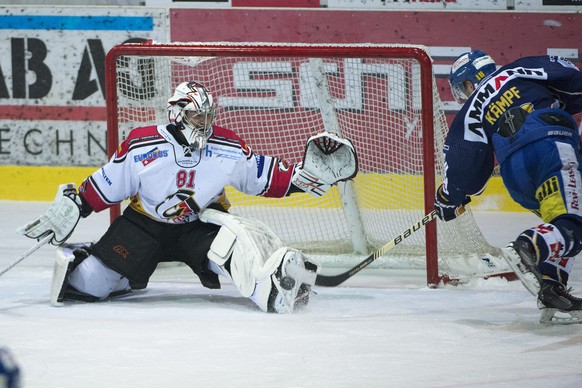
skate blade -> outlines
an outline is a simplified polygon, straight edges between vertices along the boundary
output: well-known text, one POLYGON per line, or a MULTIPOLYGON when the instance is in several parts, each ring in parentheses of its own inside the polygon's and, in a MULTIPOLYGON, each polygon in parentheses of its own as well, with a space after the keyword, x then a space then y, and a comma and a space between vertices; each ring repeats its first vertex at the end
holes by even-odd
POLYGON ((549 308, 544 308, 546 309, 542 309, 542 315, 541 313, 540 323, 546 325, 559 325, 582 324, 582 311, 575 311, 567 312, 549 308))

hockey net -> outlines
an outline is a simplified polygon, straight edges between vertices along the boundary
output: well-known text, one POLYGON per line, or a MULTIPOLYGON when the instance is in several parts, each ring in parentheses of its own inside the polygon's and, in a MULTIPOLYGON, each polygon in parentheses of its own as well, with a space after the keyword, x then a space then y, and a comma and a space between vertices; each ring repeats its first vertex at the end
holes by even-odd
MULTIPOLYGON (((422 46, 382 45, 343 45, 195 43, 163 44, 150 43, 115 46, 107 56, 108 149, 111 154, 131 129, 145 125, 168 123, 166 102, 180 82, 197 80, 212 91, 220 109, 215 124, 234 130, 258 153, 283 158, 290 162, 301 161, 307 137, 324 130, 333 131, 352 140, 358 152, 360 173, 351 183, 335 186, 324 197, 317 199, 306 194, 295 194, 280 200, 247 196, 227 187, 232 213, 262 220, 287 244, 319 258, 323 266, 350 267, 416 222, 431 210, 435 187, 442 179, 442 148, 447 125, 433 77, 430 57, 422 46)), ((500 250, 487 243, 469 210, 454 222, 430 222, 425 231, 417 231, 371 266, 397 268, 426 268, 428 284, 433 287, 443 280, 486 276, 505 270, 498 259, 500 250)))

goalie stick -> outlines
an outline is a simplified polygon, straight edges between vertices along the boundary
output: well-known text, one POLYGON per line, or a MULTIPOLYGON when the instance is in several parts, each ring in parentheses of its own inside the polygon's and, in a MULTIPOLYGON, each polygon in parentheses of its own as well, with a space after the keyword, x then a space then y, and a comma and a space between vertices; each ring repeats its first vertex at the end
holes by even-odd
POLYGON ((54 236, 52 232, 47 235, 41 239, 39 239, 37 243, 7 266, 0 271, 0 276, 1 276, 33 253, 46 244, 51 241, 54 236))
POLYGON ((437 215, 437 210, 434 210, 426 215, 420 220, 405 230, 399 235, 371 254, 367 258, 351 269, 341 274, 329 276, 321 275, 317 275, 315 284, 318 286, 331 287, 338 286, 359 272, 380 257, 395 247, 415 232, 419 230, 434 219, 437 215))

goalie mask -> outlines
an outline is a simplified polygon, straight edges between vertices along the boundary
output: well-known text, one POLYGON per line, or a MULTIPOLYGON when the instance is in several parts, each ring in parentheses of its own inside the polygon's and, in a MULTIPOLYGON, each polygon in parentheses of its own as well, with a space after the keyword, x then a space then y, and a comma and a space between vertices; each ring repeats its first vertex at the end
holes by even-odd
POLYGON ((174 121, 177 127, 181 129, 188 144, 195 149, 205 149, 206 143, 212 132, 212 124, 216 116, 217 109, 210 91, 204 86, 197 82, 184 82, 177 86, 174 94, 168 101, 168 117, 170 122, 174 121))

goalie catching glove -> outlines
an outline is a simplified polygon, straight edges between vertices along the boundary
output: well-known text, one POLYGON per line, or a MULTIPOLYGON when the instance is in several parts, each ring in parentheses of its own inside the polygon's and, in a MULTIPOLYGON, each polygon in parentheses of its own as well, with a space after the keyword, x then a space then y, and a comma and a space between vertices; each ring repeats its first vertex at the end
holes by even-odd
POLYGON ((65 242, 72 233, 78 222, 82 214, 83 203, 80 197, 77 193, 75 183, 69 183, 60 185, 55 198, 47 211, 37 219, 28 224, 17 229, 17 232, 33 239, 40 239, 47 236, 52 233, 53 237, 50 242, 52 245, 59 245, 65 242))
POLYGON ((323 132, 310 137, 307 141, 303 161, 297 165, 291 182, 300 189, 314 196, 319 197, 325 194, 330 187, 341 181, 346 181, 356 176, 358 169, 357 155, 354 147, 350 140, 341 137, 334 133, 328 132, 323 132))

